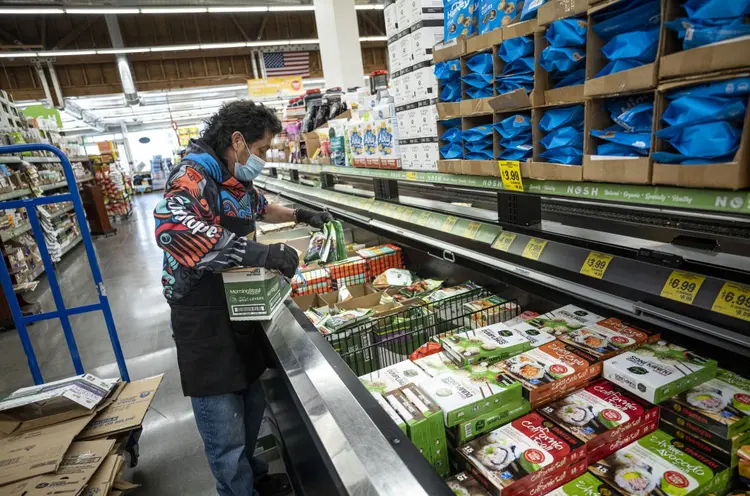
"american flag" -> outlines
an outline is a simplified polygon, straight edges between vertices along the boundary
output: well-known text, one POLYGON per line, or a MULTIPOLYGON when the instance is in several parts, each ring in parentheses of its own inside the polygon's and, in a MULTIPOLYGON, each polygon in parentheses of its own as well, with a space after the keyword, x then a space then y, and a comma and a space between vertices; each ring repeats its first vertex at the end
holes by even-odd
POLYGON ((290 76, 300 76, 305 77, 309 76, 309 52, 272 52, 263 54, 266 71, 268 77, 290 76))

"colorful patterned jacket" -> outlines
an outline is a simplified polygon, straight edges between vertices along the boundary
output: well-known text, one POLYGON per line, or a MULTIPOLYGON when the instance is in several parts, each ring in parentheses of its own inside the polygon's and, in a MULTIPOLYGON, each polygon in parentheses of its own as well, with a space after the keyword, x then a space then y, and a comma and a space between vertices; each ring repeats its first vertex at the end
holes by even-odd
POLYGON ((255 230, 255 220, 266 212, 267 203, 263 195, 250 184, 243 184, 232 176, 227 167, 214 151, 200 140, 193 140, 189 146, 189 153, 171 173, 166 185, 164 197, 154 209, 156 242, 164 251, 162 282, 164 295, 171 302, 176 302, 188 294, 206 273, 241 266, 262 267, 266 262, 267 247, 240 237, 220 226, 221 215, 249 220, 251 232, 255 230))

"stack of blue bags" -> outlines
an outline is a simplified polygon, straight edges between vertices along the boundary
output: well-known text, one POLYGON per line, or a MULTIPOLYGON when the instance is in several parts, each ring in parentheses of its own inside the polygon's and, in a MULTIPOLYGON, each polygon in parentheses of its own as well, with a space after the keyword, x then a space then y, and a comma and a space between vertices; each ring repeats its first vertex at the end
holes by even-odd
POLYGON ((652 157, 656 163, 691 164, 721 163, 732 162, 741 142, 743 123, 747 109, 748 96, 750 92, 750 78, 742 77, 730 80, 701 85, 673 91, 665 95, 670 101, 660 119, 668 125, 654 134, 656 137, 669 143, 678 152, 655 152, 652 157))
POLYGON ((526 115, 518 114, 506 118, 493 126, 500 136, 500 145, 503 149, 499 157, 501 159, 506 160, 525 161, 531 158, 533 149, 532 142, 532 128, 530 118, 526 115))
POLYGON ((602 53, 610 61, 595 77, 605 76, 651 63, 655 61, 658 49, 661 13, 660 0, 633 0, 621 2, 592 16, 595 21, 593 31, 606 43, 602 48, 602 53))
POLYGON ((493 97, 493 62, 491 53, 480 53, 470 58, 465 62, 467 67, 471 72, 467 75, 460 78, 466 85, 466 93, 469 99, 493 97))
POLYGON ((459 58, 436 63, 433 70, 436 79, 438 79, 440 92, 439 97, 439 101, 444 102, 456 102, 461 101, 462 97, 461 87, 460 66, 459 58))
POLYGON ((492 140, 493 136, 493 127, 490 123, 486 125, 482 125, 463 131, 462 135, 465 151, 464 159, 469 160, 493 160, 494 157, 492 140))
POLYGON ((688 16, 664 23, 666 27, 676 32, 679 38, 683 40, 683 48, 686 50, 729 39, 750 35, 750 23, 746 22, 744 17, 750 15, 750 0, 686 0, 683 6, 688 16))
POLYGON ((541 5, 545 4, 547 0, 526 0, 523 6, 520 21, 524 21, 536 18, 538 9, 541 5))
POLYGON ((438 122, 447 128, 439 138, 441 142, 445 142, 447 143, 440 148, 440 155, 441 159, 462 159, 463 157, 461 122, 461 118, 459 118, 438 122))
POLYGON ((607 142, 597 146, 597 155, 616 156, 648 156, 651 144, 653 113, 654 108, 652 95, 643 95, 636 97, 609 99, 604 101, 604 107, 610 114, 612 120, 615 124, 604 130, 592 130, 591 135, 607 142))
POLYGON ((585 48, 587 29, 587 21, 580 19, 569 18, 557 20, 551 23, 545 36, 550 45, 541 52, 540 64, 549 74, 556 88, 581 84, 585 83, 585 48))
POLYGON ((506 63, 501 74, 496 79, 496 94, 503 94, 511 92, 518 89, 524 89, 527 93, 533 91, 534 81, 534 45, 533 38, 529 37, 516 37, 504 41, 499 45, 498 56, 506 63))
POLYGON ((538 128, 546 134, 539 143, 546 150, 538 156, 550 162, 565 164, 581 165, 583 153, 584 117, 584 105, 575 105, 569 107, 557 108, 546 111, 540 120, 538 128))

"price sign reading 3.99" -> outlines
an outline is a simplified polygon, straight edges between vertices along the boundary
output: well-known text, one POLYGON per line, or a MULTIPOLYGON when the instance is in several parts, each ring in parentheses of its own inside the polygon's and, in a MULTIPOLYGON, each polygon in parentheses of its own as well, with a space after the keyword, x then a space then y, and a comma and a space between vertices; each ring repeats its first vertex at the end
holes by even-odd
POLYGON ((498 161, 500 174, 504 189, 511 191, 518 191, 523 192, 524 190, 519 161, 498 161))
POLYGON ((750 321, 750 286, 746 286, 736 283, 726 282, 720 291, 712 307, 713 311, 721 313, 747 321, 750 321))
POLYGON ((673 271, 667 280, 662 290, 661 295, 663 297, 689 304, 692 304, 705 279, 704 277, 694 274, 678 271, 673 271))
POLYGON ((591 252, 585 261, 580 271, 582 274, 597 278, 602 279, 604 274, 607 269, 609 264, 613 257, 609 255, 597 252, 591 252))

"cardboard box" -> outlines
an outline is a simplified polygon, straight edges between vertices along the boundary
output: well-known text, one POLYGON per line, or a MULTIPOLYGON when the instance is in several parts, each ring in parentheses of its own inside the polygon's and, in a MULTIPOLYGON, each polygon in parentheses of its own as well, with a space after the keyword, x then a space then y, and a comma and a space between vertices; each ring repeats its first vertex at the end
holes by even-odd
POLYGON ((611 0, 588 10, 588 22, 586 64, 586 80, 584 90, 586 96, 614 95, 624 93, 655 88, 658 82, 658 66, 664 43, 664 4, 665 0, 661 0, 661 20, 659 44, 655 61, 632 69, 596 78, 595 76, 605 67, 608 61, 600 49, 606 44, 596 33, 593 29, 595 22, 594 14, 601 12, 614 5, 622 3, 628 0, 611 0))
POLYGON ((83 496, 96 496, 113 494, 109 491, 113 486, 122 466, 124 462, 122 455, 109 453, 104 459, 87 484, 83 496))
MULTIPOLYGON (((505 112, 513 110, 525 109, 537 105, 544 105, 544 97, 543 93, 533 90, 529 94, 523 89, 518 89, 510 92, 492 97, 489 102, 491 109, 497 112, 505 112)), ((537 38, 535 32, 537 28, 536 19, 515 24, 501 29, 503 32, 503 40, 507 40, 519 36, 531 36, 537 38)), ((501 74, 506 64, 498 55, 498 47, 494 46, 492 50, 493 56, 493 67, 495 79, 501 74)), ((535 72, 538 65, 535 61, 535 72)))
POLYGON ((540 155, 544 150, 540 142, 544 138, 545 134, 539 127, 539 123, 546 109, 532 109, 532 135, 533 149, 532 160, 529 164, 529 177, 536 179, 548 180, 571 181, 582 181, 583 175, 582 166, 578 165, 570 165, 548 162, 544 162, 540 155))
POLYGON ((460 115, 464 117, 482 115, 490 115, 493 110, 489 102, 493 100, 493 97, 473 99, 467 99, 465 94, 464 99, 460 103, 460 115))
POLYGON ((522 399, 517 402, 511 402, 503 405, 499 408, 492 411, 461 422, 454 426, 446 429, 446 432, 456 445, 461 445, 483 434, 494 430, 509 422, 529 413, 531 409, 530 403, 526 399, 522 399))
MULTIPOLYGON (((394 74, 398 72, 403 68, 401 65, 401 60, 398 54, 399 46, 397 40, 388 43, 388 53, 390 65, 391 70, 394 74)), ((397 104, 399 104, 399 100, 397 97, 398 94, 394 90, 394 98, 397 104)), ((399 78, 395 77, 391 81, 391 87, 394 88, 394 81, 399 78)))
POLYGON ((96 416, 76 438, 80 440, 102 438, 132 430, 140 427, 164 375, 160 375, 136 381, 127 384, 115 402, 100 412, 96 416))
MULTIPOLYGON (((537 103, 540 99, 543 105, 560 105, 574 103, 581 103, 585 101, 584 88, 584 84, 574 85, 558 88, 554 88, 554 84, 549 74, 541 64, 542 51, 551 45, 546 38, 546 29, 536 33, 534 43, 535 60, 534 79, 534 91, 539 95, 537 103)), ((549 5, 558 5, 555 3, 542 5, 544 6, 549 5)), ((581 54, 585 55, 584 48, 581 54)), ((579 3, 585 0, 577 0, 579 3)))
MULTIPOLYGON (((740 146, 732 162, 720 164, 692 165, 669 164, 653 163, 652 185, 671 185, 687 187, 726 189, 737 190, 750 186, 750 112, 746 112, 740 146)), ((668 103, 664 94, 673 90, 697 84, 702 84, 737 78, 748 74, 729 74, 716 77, 696 78, 679 82, 662 84, 657 91, 654 110, 655 114, 655 132, 665 127, 661 117, 668 103)), ((672 150, 671 145, 655 136, 652 145, 654 152, 672 150)))
POLYGON ((422 169, 426 171, 437 171, 437 161, 440 160, 438 143, 435 141, 423 142, 419 147, 422 157, 422 169))
MULTIPOLYGON (((444 8, 441 0, 407 0, 407 8, 409 12, 408 16, 411 21, 412 31, 414 27, 419 25, 419 21, 440 21, 442 24, 444 13, 444 8)), ((442 38, 442 31, 441 33, 441 40, 442 38)))
POLYGON ((230 320, 270 320, 279 310, 283 304, 283 300, 290 294, 292 288, 290 284, 282 282, 281 276, 270 270, 263 268, 235 268, 222 273, 230 320))
POLYGON ((503 40, 503 29, 495 29, 486 33, 469 38, 466 42, 466 49, 467 53, 472 54, 483 50, 490 49, 494 46, 499 45, 503 40))
POLYGON ((411 29, 413 54, 413 61, 416 65, 422 62, 432 63, 433 46, 443 40, 443 23, 442 19, 428 20, 422 20, 413 25, 411 29))
POLYGON ((408 384, 415 384, 419 385, 430 378, 422 369, 409 360, 405 360, 395 364, 375 371, 359 377, 359 379, 369 391, 377 393, 384 394, 397 389, 408 384))
POLYGON ((600 321, 605 319, 603 317, 574 305, 567 305, 558 309, 546 313, 540 316, 529 319, 525 322, 535 327, 556 336, 575 330, 600 321))
POLYGON ((455 174, 462 174, 462 160, 454 160, 437 160, 437 168, 438 172, 444 173, 455 174))
POLYGON ((587 0, 549 0, 537 9, 537 22, 539 26, 547 26, 556 20, 579 15, 586 13, 589 6, 587 0))
MULTIPOLYGON (((705 439, 679 427, 664 419, 659 422, 659 429, 679 440, 683 442, 691 448, 696 450, 704 455, 729 467, 733 467, 737 466, 739 459, 737 451, 743 444, 739 444, 736 450, 730 451, 726 451, 708 443, 705 439)), ((738 436, 742 438, 745 445, 750 440, 750 430, 738 436)))
POLYGON ((557 337, 560 341, 584 351, 594 356, 599 360, 605 360, 622 352, 645 343, 652 343, 660 339, 660 333, 632 325, 615 318, 609 318, 576 330, 561 334, 557 337))
MULTIPOLYGON (((750 39, 746 36, 683 51, 683 42, 678 37, 677 32, 665 28, 664 47, 659 64, 659 79, 662 80, 721 71, 746 68, 748 64, 747 54, 750 53, 750 39)), ((688 16, 682 6, 684 1, 676 0, 667 0, 664 15, 664 23, 680 18, 688 16)))
POLYGON ((467 53, 466 50, 466 36, 460 36, 456 38, 436 44, 433 48, 433 60, 435 63, 458 58, 467 53))
POLYGON ((531 349, 529 341, 519 333, 501 323, 491 325, 464 332, 460 332, 452 336, 441 339, 441 345, 445 353, 456 362, 465 366, 482 362, 490 363, 505 359, 531 349))
POLYGON ((392 2, 385 5, 384 9, 384 20, 386 35, 389 39, 393 37, 398 34, 398 29, 397 25, 398 13, 396 2, 392 2))
POLYGON ((492 177, 500 177, 498 162, 494 160, 463 160, 461 163, 461 173, 467 175, 472 175, 492 177))
POLYGON ((410 5, 408 0, 395 0, 397 16, 396 22, 397 32, 400 34, 408 32, 411 25, 411 14, 410 5))
POLYGON ((461 117, 461 102, 440 102, 436 104, 437 114, 439 119, 444 120, 453 119, 451 118, 461 117))

